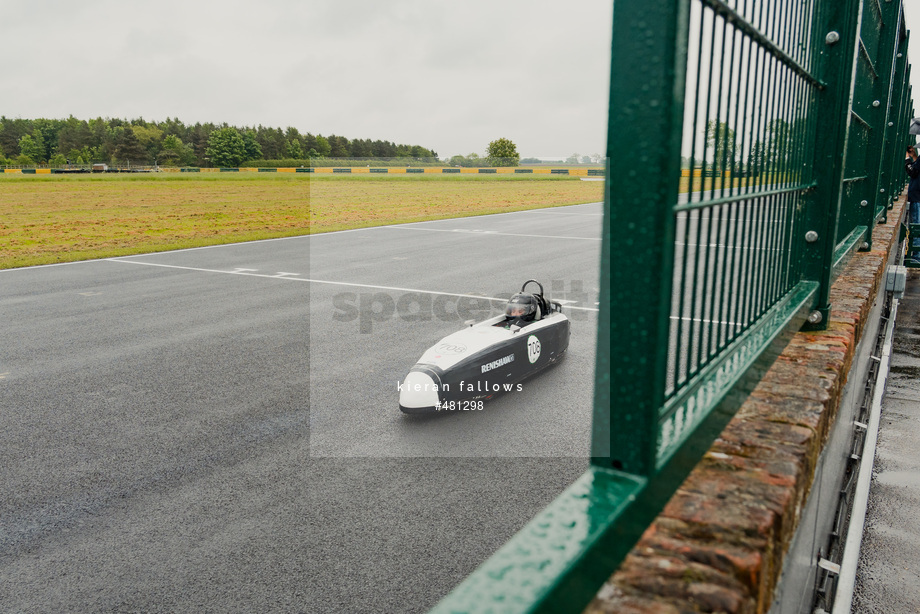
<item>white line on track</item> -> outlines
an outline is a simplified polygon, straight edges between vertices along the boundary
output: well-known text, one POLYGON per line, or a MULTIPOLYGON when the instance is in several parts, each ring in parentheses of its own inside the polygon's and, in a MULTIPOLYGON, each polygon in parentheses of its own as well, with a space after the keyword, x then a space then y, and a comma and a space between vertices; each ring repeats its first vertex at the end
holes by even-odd
MULTIPOLYGON (((277 273, 273 275, 254 273, 246 269, 224 270, 145 262, 115 258, 104 259, 111 262, 211 273, 255 277, 260 278, 321 284, 392 291, 464 298, 506 301, 506 298, 426 290, 420 289, 324 280, 297 277, 281 276, 277 273)), ((695 318, 672 316, 669 318, 673 320, 678 319, 703 323, 740 326, 740 324, 732 322, 716 322, 695 318)), ((566 305, 567 309, 592 312, 598 312, 599 308, 566 305)), ((295 275, 290 272, 283 275, 295 275)))
MULTIPOLYGON (((507 298, 454 293, 419 289, 334 281, 304 278, 300 277, 281 277, 277 274, 272 275, 255 273, 238 270, 223 270, 145 262, 134 260, 126 260, 118 258, 110 258, 105 260, 112 262, 175 269, 202 272, 272 279, 290 281, 303 282, 361 288, 396 291, 400 292, 447 296, 462 298, 483 299, 501 301, 507 301, 507 298)), ((583 311, 598 312, 598 308, 569 306, 566 308, 583 311)))
POLYGON ((499 236, 507 236, 531 238, 557 239, 566 240, 601 241, 601 238, 543 235, 512 233, 506 233, 494 231, 481 231, 465 229, 445 229, 419 228, 408 226, 385 226, 380 228, 403 230, 408 230, 452 233, 474 235, 499 236))
MULTIPOLYGON (((591 217, 599 217, 603 216, 603 213, 579 213, 557 212, 542 210, 529 210, 527 211, 522 211, 519 213, 534 213, 544 215, 574 216, 591 217)), ((601 202, 596 204, 602 204, 601 202)))
MULTIPOLYGON (((212 249, 237 247, 267 242, 281 241, 299 239, 308 239, 319 235, 294 235, 296 236, 281 237, 241 242, 220 244, 155 252, 150 252, 139 254, 122 256, 118 258, 127 258, 142 257, 154 255, 177 253, 212 249)), ((0 269, 0 274, 17 271, 26 271, 35 269, 76 265, 97 262, 113 261, 115 258, 99 258, 92 259, 32 266, 7 269, 0 269)), ((372 228, 364 228, 339 231, 335 232, 353 232, 361 230, 368 230, 372 228)))

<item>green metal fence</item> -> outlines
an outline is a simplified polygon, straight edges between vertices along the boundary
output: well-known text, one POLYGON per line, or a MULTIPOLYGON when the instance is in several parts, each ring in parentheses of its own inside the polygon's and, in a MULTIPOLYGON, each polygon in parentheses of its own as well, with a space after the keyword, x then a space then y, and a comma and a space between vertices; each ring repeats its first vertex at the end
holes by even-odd
POLYGON ((826 326, 831 308, 830 285, 852 251, 871 248, 871 232, 904 184, 903 160, 912 108, 901 0, 615 0, 614 11, 608 139, 601 282, 591 466, 587 472, 434 609, 439 612, 554 611, 584 606, 625 556, 737 410, 762 373, 796 330, 826 326))

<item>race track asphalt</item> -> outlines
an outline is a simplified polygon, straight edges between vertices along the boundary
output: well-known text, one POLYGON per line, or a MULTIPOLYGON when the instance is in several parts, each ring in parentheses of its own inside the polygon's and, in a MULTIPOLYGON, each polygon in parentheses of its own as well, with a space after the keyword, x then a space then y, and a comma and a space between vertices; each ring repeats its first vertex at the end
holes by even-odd
POLYGON ((589 205, 380 228, 0 272, 0 493, 0 612, 265 612, 426 611, 586 469, 588 454, 601 205, 589 205), (524 390, 489 401, 482 411, 411 418, 399 413, 397 383, 429 345, 461 327, 466 315, 479 319, 500 305, 458 296, 506 297, 531 277, 545 282, 549 296, 565 300, 574 329, 567 359, 524 385, 524 390))

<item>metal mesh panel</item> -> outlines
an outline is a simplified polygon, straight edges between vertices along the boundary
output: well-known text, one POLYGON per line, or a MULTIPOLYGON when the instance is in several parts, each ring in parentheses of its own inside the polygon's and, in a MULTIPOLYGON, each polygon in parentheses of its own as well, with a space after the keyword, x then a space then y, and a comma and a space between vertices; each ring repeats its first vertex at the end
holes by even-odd
POLYGON ((682 153, 684 160, 681 181, 688 191, 674 205, 676 236, 666 396, 672 397, 801 279, 802 195, 813 186, 812 146, 815 136, 814 97, 820 83, 812 73, 814 3, 797 0, 766 2, 704 0, 692 3, 682 153))
POLYGON ((818 328, 829 321, 831 283, 850 252, 870 247, 872 227, 905 182, 901 166, 913 109, 900 0, 617 0, 614 6, 612 58, 591 463, 589 470, 439 605, 435 611, 480 611, 497 606, 518 611, 556 611, 586 604, 704 454, 789 337, 805 323, 818 328))

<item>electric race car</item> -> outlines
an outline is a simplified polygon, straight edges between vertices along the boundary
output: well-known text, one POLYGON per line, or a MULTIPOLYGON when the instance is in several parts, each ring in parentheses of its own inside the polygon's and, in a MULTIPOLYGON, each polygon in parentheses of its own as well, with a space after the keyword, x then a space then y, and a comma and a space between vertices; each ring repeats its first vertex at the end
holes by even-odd
POLYGON ((399 408, 406 413, 482 409, 482 401, 504 392, 521 391, 522 381, 560 360, 569 346, 570 322, 564 314, 560 303, 547 300, 543 295, 543 286, 535 280, 528 280, 508 302, 505 313, 476 324, 447 336, 428 349, 411 369, 399 388, 399 408), (527 293, 526 289, 531 282, 539 287, 539 293, 527 293))

